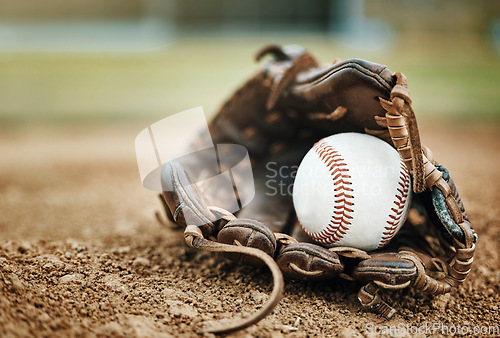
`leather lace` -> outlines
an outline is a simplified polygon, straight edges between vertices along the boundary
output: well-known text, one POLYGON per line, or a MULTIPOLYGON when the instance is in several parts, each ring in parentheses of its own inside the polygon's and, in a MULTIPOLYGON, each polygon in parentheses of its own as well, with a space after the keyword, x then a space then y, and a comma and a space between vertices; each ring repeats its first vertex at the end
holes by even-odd
POLYGON ((185 230, 184 234, 185 240, 188 246, 202 250, 214 252, 237 253, 249 255, 257 258, 261 260, 267 265, 271 272, 273 277, 273 289, 267 302, 257 311, 248 317, 244 318, 234 319, 228 322, 209 322, 205 323, 204 332, 213 333, 227 333, 237 331, 243 329, 256 323, 268 315, 280 301, 284 288, 284 281, 281 271, 273 258, 264 252, 258 249, 249 247, 235 245, 231 245, 220 243, 205 239, 202 234, 200 229, 196 226, 192 225, 188 225, 185 230))

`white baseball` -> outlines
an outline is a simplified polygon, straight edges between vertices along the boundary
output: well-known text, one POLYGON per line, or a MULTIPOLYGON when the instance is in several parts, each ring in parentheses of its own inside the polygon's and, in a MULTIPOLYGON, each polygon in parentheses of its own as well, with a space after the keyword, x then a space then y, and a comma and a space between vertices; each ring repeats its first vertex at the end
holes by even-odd
POLYGON ((411 179, 407 168, 397 151, 387 143, 373 136, 357 133, 344 133, 327 137, 317 142, 304 158, 297 171, 293 189, 293 200, 298 219, 306 233, 315 241, 330 246, 345 246, 370 251, 383 247, 393 238, 405 221, 411 201, 411 179))

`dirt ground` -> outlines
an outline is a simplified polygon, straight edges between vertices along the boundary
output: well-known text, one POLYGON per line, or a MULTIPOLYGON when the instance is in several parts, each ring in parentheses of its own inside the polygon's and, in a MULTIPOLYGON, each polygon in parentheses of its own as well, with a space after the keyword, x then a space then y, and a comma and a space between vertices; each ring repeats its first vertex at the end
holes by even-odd
MULTIPOLYGON (((28 128, 4 129, 0 134, 0 337, 32 336, 71 337, 119 336, 132 337, 198 336, 203 321, 251 313, 265 302, 271 289, 271 275, 265 268, 239 266, 216 254, 198 252, 185 246, 181 232, 164 227, 155 220, 153 212, 161 207, 155 193, 144 189, 141 185, 135 160, 134 141, 136 134, 146 126, 124 127, 111 129, 102 127, 28 128)), ((339 280, 324 282, 287 282, 283 298, 272 314, 257 324, 232 336, 340 336, 344 337, 390 335, 397 337, 411 335, 430 336, 433 328, 441 327, 433 333, 440 336, 447 325, 448 333, 488 333, 499 336, 500 227, 500 127, 495 125, 438 125, 426 123, 420 125, 423 141, 451 172, 479 238, 474 265, 467 281, 449 295, 432 298, 408 290, 391 293, 387 299, 399 312, 389 322, 364 310, 358 305, 356 293, 361 285, 339 280)))

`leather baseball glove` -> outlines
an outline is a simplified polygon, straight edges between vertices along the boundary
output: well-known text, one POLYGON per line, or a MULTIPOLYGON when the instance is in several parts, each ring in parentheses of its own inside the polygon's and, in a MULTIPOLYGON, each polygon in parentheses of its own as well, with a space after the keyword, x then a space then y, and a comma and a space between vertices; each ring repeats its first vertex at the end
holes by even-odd
MULTIPOLYGON (((361 305, 386 317, 391 317, 396 311, 381 299, 379 292, 410 287, 434 295, 447 293, 464 281, 470 270, 477 238, 472 228, 455 186, 446 168, 438 163, 429 149, 422 145, 405 76, 388 70, 385 66, 357 59, 338 61, 327 67, 321 67, 312 55, 298 46, 267 46, 257 53, 257 61, 269 54, 273 58, 227 100, 210 123, 209 129, 219 155, 224 155, 224 144, 239 144, 248 149, 256 195, 248 205, 238 200, 241 210, 232 214, 227 196, 233 196, 234 192, 205 180, 237 164, 239 160, 230 154, 225 156, 230 163, 225 169, 221 163, 214 172, 207 172, 208 155, 202 151, 182 159, 169 162, 163 167, 161 200, 169 220, 185 228, 184 234, 187 245, 203 250, 224 252, 231 258, 246 264, 266 264, 273 274, 274 288, 267 303, 252 316, 221 325, 210 326, 206 331, 220 333, 238 330, 255 323, 267 315, 279 301, 283 288, 283 278, 304 280, 342 278, 363 283, 358 295, 361 305), (414 197, 407 221, 397 235, 382 249, 369 252, 347 247, 328 248, 312 242, 299 225, 294 211, 291 194, 292 174, 308 150, 321 138, 341 132, 354 132, 371 134, 387 142, 398 151, 412 176, 414 197), (270 170, 274 184, 269 186, 270 170)), ((233 171, 231 189, 238 185, 238 171, 233 171)))

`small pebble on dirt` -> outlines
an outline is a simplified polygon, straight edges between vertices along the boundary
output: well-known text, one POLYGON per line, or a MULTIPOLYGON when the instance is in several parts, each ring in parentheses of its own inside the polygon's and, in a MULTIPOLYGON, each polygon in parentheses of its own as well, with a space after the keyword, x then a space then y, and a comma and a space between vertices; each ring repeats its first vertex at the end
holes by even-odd
POLYGON ((141 257, 138 257, 133 261, 132 265, 135 267, 147 266, 150 265, 150 260, 146 258, 141 257))
POLYGON ((83 280, 85 276, 82 274, 77 273, 75 274, 69 274, 62 276, 59 280, 60 283, 69 283, 77 281, 83 280))
POLYGON ((7 278, 10 284, 10 286, 13 292, 15 292, 20 293, 24 291, 25 287, 24 285, 17 275, 13 274, 12 274, 7 277, 7 278))

